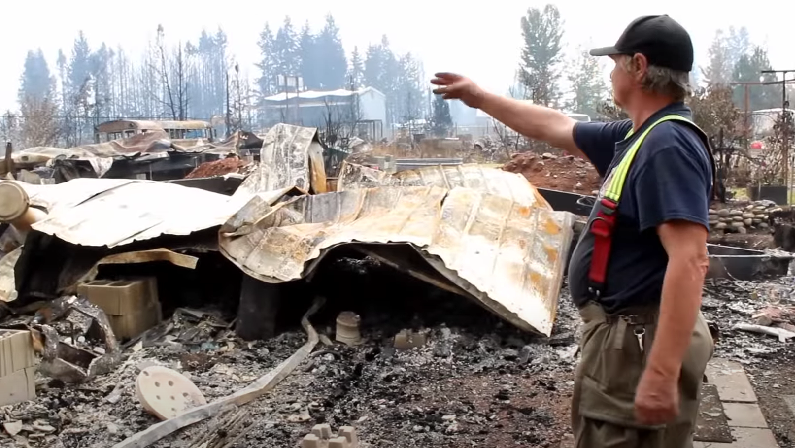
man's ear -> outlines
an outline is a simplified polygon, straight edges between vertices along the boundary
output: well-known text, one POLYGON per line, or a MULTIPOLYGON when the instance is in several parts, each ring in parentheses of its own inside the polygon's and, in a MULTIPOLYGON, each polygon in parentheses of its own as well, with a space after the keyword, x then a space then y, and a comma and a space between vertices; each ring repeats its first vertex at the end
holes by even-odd
POLYGON ((648 68, 648 61, 644 55, 640 53, 637 53, 632 56, 633 64, 632 64, 636 70, 633 74, 638 82, 642 81, 648 68))

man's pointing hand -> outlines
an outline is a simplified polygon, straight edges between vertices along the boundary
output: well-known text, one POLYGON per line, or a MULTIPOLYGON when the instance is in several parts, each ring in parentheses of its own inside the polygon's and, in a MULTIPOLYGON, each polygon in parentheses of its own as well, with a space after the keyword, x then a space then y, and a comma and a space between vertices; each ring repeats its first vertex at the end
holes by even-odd
POLYGON ((432 91, 436 94, 442 95, 443 99, 459 99, 471 108, 479 108, 485 95, 485 91, 468 78, 452 73, 437 73, 430 83, 440 86, 432 91))

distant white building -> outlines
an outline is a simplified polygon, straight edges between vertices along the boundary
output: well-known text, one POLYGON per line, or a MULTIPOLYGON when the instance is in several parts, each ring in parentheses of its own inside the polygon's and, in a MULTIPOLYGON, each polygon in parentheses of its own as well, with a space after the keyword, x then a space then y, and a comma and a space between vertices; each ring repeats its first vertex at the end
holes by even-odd
POLYGON ((287 92, 276 94, 263 99, 262 107, 269 125, 279 122, 315 127, 321 130, 326 129, 330 122, 347 126, 355 122, 358 136, 364 134, 371 140, 379 140, 384 137, 386 118, 386 99, 383 93, 372 87, 366 87, 354 91, 343 89, 327 91, 315 91, 311 90, 296 92, 287 92))

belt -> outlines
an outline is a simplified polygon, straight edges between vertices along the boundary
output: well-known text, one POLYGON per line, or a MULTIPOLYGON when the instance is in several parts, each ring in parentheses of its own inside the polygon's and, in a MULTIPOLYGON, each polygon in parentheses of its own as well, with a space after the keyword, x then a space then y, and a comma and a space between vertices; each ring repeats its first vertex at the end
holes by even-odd
POLYGON ((656 323, 659 313, 658 309, 640 308, 630 308, 619 313, 607 314, 599 303, 592 301, 587 303, 578 310, 585 321, 590 320, 603 321, 609 325, 616 325, 616 332, 613 338, 613 349, 622 349, 624 342, 624 338, 628 327, 632 327, 633 334, 637 337, 641 352, 644 352, 644 336, 646 332, 645 326, 656 323))
POLYGON ((618 313, 612 313, 608 314, 600 304, 593 301, 591 301, 579 308, 580 314, 584 317, 592 319, 602 319, 611 324, 619 321, 623 321, 630 325, 648 325, 656 322, 659 316, 659 310, 655 308, 629 308, 618 313))

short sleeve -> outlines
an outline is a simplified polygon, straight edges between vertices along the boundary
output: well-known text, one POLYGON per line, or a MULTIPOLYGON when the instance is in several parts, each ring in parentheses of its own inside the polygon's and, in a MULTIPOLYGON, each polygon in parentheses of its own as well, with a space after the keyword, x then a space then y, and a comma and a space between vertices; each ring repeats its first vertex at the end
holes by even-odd
POLYGON ((573 136, 575 144, 586 156, 595 167, 601 176, 604 177, 609 168, 615 152, 615 144, 623 140, 632 128, 632 124, 630 120, 624 120, 613 122, 577 122, 574 127, 573 136))
POLYGON ((645 160, 637 174, 634 187, 634 195, 637 200, 638 219, 641 231, 656 227, 667 221, 681 219, 704 225, 709 230, 709 194, 711 183, 711 173, 708 162, 698 157, 701 148, 692 149, 679 147, 662 148, 645 160))

